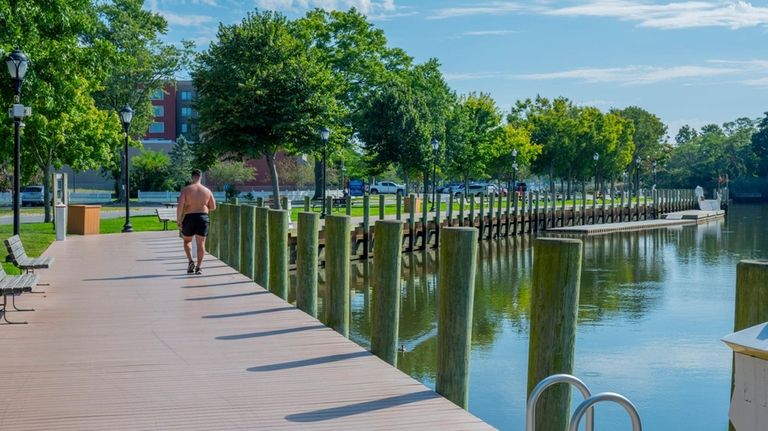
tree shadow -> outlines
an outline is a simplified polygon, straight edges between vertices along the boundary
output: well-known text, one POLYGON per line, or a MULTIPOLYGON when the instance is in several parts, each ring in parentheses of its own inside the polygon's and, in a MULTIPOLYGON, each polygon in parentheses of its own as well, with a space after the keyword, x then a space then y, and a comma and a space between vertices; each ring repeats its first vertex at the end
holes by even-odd
POLYGON ((332 355, 302 360, 293 361, 267 365, 248 368, 247 371, 254 372, 260 372, 275 371, 296 368, 342 361, 355 358, 372 356, 368 351, 359 351, 357 352, 332 355))
POLYGON ((215 337, 219 340, 235 340, 265 337, 292 333, 306 331, 322 329, 329 329, 324 325, 320 324, 320 325, 305 326, 260 332, 250 333, 215 337))
POLYGON ((288 421, 305 423, 312 422, 317 422, 376 411, 396 407, 402 405, 438 398, 441 396, 430 390, 417 392, 358 403, 343 406, 317 410, 301 413, 289 415, 285 417, 288 421))

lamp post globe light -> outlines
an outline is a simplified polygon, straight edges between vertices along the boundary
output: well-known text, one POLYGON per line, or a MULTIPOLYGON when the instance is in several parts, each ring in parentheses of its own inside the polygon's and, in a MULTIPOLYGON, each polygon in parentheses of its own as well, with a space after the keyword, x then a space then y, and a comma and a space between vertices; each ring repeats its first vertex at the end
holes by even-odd
POLYGON ((432 185, 433 193, 432 200, 431 211, 435 211, 436 193, 436 171, 437 161, 439 153, 439 148, 440 142, 434 137, 431 142, 432 147, 433 151, 433 174, 432 185))
POLYGON ((13 187, 13 234, 18 236, 20 228, 20 180, 21 176, 20 161, 20 130, 24 116, 28 113, 26 108, 20 104, 21 89, 24 81, 25 76, 30 64, 29 58, 17 47, 6 59, 6 65, 14 86, 14 103, 11 110, 14 123, 14 164, 13 187))
POLYGON ((132 226, 130 220, 130 189, 129 170, 128 147, 129 132, 130 126, 133 116, 133 111, 130 106, 126 104, 120 111, 119 113, 124 132, 124 163, 123 167, 124 175, 124 179, 125 217, 125 221, 122 232, 133 232, 132 226))
POLYGON ((326 127, 324 127, 319 131, 321 140, 323 144, 323 150, 322 173, 322 207, 321 218, 326 218, 326 178, 327 156, 327 146, 330 134, 330 130, 326 127))

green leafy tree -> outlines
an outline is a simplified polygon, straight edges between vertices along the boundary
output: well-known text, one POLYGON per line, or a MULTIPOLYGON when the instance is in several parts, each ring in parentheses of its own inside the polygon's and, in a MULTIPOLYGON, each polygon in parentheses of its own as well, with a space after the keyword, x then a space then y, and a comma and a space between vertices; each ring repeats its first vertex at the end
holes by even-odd
POLYGON ((768 113, 767 111, 757 125, 757 129, 751 138, 751 142, 752 150, 757 159, 757 174, 761 177, 768 177, 768 113))
POLYGON ((181 134, 169 154, 171 163, 170 170, 170 179, 174 190, 184 187, 189 181, 193 167, 194 155, 192 146, 188 140, 181 134))
MULTIPOLYGON (((102 86, 94 95, 98 107, 107 111, 118 113, 127 103, 135 111, 130 130, 133 136, 140 137, 144 135, 153 121, 154 115, 150 97, 157 92, 162 92, 167 85, 174 83, 176 74, 187 67, 193 51, 193 44, 184 40, 179 47, 165 43, 160 38, 167 33, 168 25, 167 21, 162 15, 144 8, 144 0, 113 0, 106 2, 96 2, 94 10, 98 17, 94 30, 87 39, 109 44, 112 48, 105 58, 109 65, 109 73, 104 77, 102 86)), ((122 140, 111 142, 114 155, 111 163, 102 167, 102 172, 111 175, 118 185, 122 174, 121 163, 122 140)), ((140 142, 136 139, 131 141, 131 146, 140 147, 140 142)))
POLYGON ((130 161, 130 171, 132 190, 136 191, 140 190, 147 191, 169 191, 174 189, 174 182, 171 176, 171 160, 169 156, 160 152, 149 150, 143 150, 140 155, 133 157, 130 161))
POLYGON ((631 121, 634 126, 634 132, 632 138, 635 148, 633 159, 639 157, 644 160, 655 160, 660 158, 662 146, 666 139, 667 127, 660 118, 644 109, 636 106, 631 106, 620 110, 612 110, 611 112, 631 121))
MULTIPOLYGON (((97 20, 91 0, 27 0, 23 1, 0 2, 0 55, 4 56, 15 46, 21 46, 33 62, 23 87, 22 103, 32 108, 33 115, 24 120, 22 155, 22 176, 27 178, 36 173, 42 173, 43 186, 50 191, 50 171, 67 164, 76 170, 95 168, 111 162, 112 154, 109 147, 120 139, 120 126, 115 113, 108 113, 97 108, 92 96, 106 76, 108 65, 106 61, 113 54, 113 47, 93 35, 97 20)), ((0 127, 3 160, 10 160, 12 152, 12 128, 4 121, 0 127)), ((0 87, 0 98, 11 101, 11 86, 0 87)), ((51 221, 50 201, 45 199, 45 222, 51 221)))
POLYGON ((210 165, 219 156, 259 159, 266 156, 276 209, 280 207, 278 175, 275 162, 276 152, 284 149, 291 153, 312 151, 317 141, 317 131, 339 115, 331 71, 317 61, 318 51, 293 33, 292 27, 281 13, 257 12, 248 15, 240 24, 219 26, 218 41, 212 43, 209 49, 200 55, 192 73, 193 80, 199 94, 195 106, 200 115, 201 142, 196 145, 197 155, 201 163, 210 165))
MULTIPOLYGON (((412 60, 402 49, 388 47, 386 38, 383 31, 374 27, 361 13, 353 8, 345 12, 316 9, 308 12, 305 16, 295 22, 296 33, 319 51, 317 60, 330 69, 335 78, 335 96, 342 108, 339 112, 339 116, 332 121, 333 132, 329 144, 329 154, 338 156, 340 152, 347 153, 341 148, 350 148, 350 137, 361 128, 358 125, 360 118, 358 114, 367 97, 388 83, 394 74, 410 67, 412 60)), ((315 192, 316 196, 322 195, 322 150, 319 140, 315 138, 315 192)))
POLYGON ((214 189, 227 191, 227 199, 232 198, 238 194, 237 184, 252 180, 257 170, 253 167, 247 166, 243 160, 233 160, 231 161, 218 161, 209 167, 207 172, 208 182, 214 189))

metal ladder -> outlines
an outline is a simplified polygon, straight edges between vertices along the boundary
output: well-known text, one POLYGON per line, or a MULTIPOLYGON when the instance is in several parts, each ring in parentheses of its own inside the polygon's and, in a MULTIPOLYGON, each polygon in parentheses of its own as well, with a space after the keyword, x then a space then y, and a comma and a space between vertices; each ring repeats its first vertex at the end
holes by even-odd
POLYGON ((568 431, 577 431, 582 418, 586 415, 586 431, 594 431, 594 405, 603 402, 614 402, 624 407, 631 419, 633 431, 643 431, 639 415, 635 406, 625 397, 616 393, 606 392, 593 395, 583 381, 574 376, 566 374, 555 374, 544 379, 535 386, 528 398, 526 409, 526 431, 535 431, 535 411, 537 402, 543 393, 551 386, 561 383, 567 383, 577 388, 584 398, 583 402, 578 405, 569 421, 568 431))

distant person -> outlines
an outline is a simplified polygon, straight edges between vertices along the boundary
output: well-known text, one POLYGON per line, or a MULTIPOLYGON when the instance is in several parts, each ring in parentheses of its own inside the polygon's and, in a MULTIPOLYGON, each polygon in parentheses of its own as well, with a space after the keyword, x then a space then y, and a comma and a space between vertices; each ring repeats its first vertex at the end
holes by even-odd
POLYGON ((209 228, 209 219, 208 212, 216 209, 216 203, 212 192, 200 183, 201 177, 201 171, 197 169, 192 171, 191 184, 183 188, 180 193, 177 210, 177 223, 181 230, 184 250, 189 262, 187 270, 187 274, 201 274, 201 266, 205 252, 205 241, 209 228), (196 241, 197 262, 193 262, 191 243, 194 237, 196 241))

